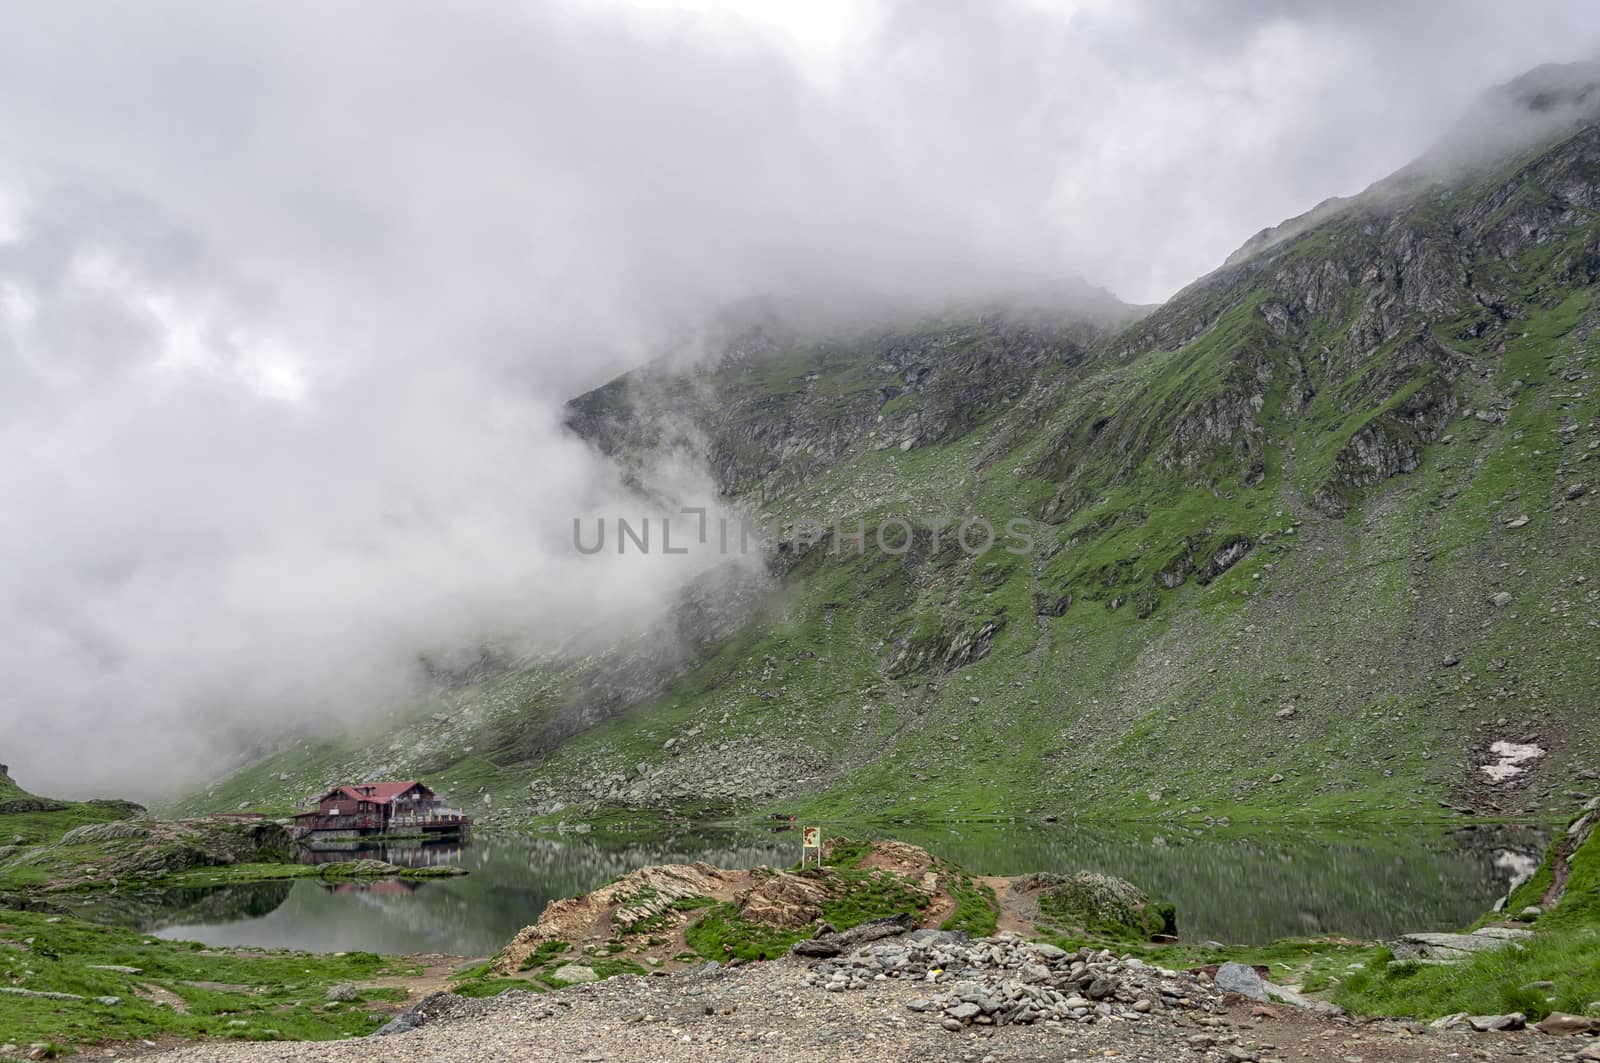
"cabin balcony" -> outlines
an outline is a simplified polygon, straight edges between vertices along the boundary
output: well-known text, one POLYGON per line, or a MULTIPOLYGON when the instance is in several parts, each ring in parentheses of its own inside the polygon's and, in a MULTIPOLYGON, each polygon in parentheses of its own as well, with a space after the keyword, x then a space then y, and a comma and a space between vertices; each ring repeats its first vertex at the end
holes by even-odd
POLYGON ((382 818, 378 813, 347 815, 331 815, 308 813, 294 817, 294 831, 300 835, 319 833, 347 832, 357 834, 378 833, 384 829, 382 818))
POLYGON ((389 833, 417 832, 424 833, 463 833, 470 829, 472 819, 460 811, 443 809, 413 812, 395 812, 389 819, 386 828, 389 833))

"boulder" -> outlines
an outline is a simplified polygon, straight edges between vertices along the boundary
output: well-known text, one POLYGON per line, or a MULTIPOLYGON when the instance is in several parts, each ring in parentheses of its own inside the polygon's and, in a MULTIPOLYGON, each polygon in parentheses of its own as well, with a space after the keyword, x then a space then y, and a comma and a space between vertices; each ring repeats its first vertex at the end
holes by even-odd
POLYGON ((1218 988, 1228 992, 1235 992, 1255 1000, 1266 1002, 1270 1002, 1263 980, 1257 971, 1251 966, 1235 962, 1228 962, 1220 965, 1213 979, 1218 988))
POLYGON ((1600 1034, 1600 1018, 1560 1012, 1553 1012, 1534 1026, 1539 1032, 1550 1035, 1593 1035, 1600 1034))
MULTIPOLYGON (((871 920, 843 932, 838 932, 824 924, 813 938, 796 942, 791 948, 791 955, 821 958, 839 955, 869 942, 906 933, 915 927, 915 919, 907 912, 895 916, 871 920)), ((924 938, 919 943, 933 944, 936 940, 924 938)), ((933 931, 934 935, 954 932, 933 931)), ((962 934, 959 940, 965 940, 966 935, 962 934)))
POLYGON ((569 984, 585 983, 598 981, 599 977, 596 971, 591 967, 576 963, 568 963, 556 969, 551 975, 554 980, 569 984))
POLYGON ((1484 928, 1469 934, 1453 933, 1413 933, 1404 935, 1390 946, 1397 961, 1458 962, 1478 952, 1491 951, 1508 947, 1531 936, 1531 931, 1511 928, 1484 928))
POLYGON ((1525 1022, 1525 1016, 1519 1012, 1507 1013, 1509 1014, 1468 1017, 1467 1022, 1476 1032, 1503 1032, 1523 1029, 1525 1022))
POLYGON ((1016 880, 1013 889, 1021 893, 1038 892, 1037 903, 1042 916, 1097 936, 1145 941, 1157 934, 1172 934, 1176 932, 1174 908, 1170 905, 1151 900, 1133 884, 1118 878, 1093 872, 1080 872, 1071 876, 1043 873, 1025 876, 1016 880))

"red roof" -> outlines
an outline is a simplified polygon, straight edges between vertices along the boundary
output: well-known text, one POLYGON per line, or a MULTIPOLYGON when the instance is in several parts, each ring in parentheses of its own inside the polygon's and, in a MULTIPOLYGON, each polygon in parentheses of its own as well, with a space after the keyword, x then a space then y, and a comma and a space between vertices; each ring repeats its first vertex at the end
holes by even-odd
MULTIPOLYGON (((416 787, 423 786, 417 781, 400 781, 342 785, 324 793, 318 800, 337 795, 356 801, 368 801, 380 804, 387 804, 397 797, 416 787)), ((421 787, 431 793, 426 786, 421 787)))

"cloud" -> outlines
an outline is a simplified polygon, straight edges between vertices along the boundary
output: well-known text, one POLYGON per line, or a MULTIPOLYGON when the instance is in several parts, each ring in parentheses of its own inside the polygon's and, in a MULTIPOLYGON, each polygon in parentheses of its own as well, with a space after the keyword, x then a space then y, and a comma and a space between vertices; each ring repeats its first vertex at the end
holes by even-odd
MULTIPOLYGON (((0 750, 41 791, 150 793, 205 777, 237 726, 289 730, 404 696, 416 653, 508 632, 535 637, 599 618, 609 603, 664 600, 683 572, 575 564, 564 535, 569 514, 617 499, 617 473, 559 430, 561 401, 645 359, 728 304, 771 295, 818 315, 842 304, 891 306, 1086 278, 1134 301, 1157 300, 1218 262, 1255 230, 1382 176, 1416 154, 1483 88, 1544 60, 1577 58, 1600 45, 1585 3, 1549 2, 1535 14, 1497 4, 1046 3, 1036 0, 798 5, 723 3, 212 4, 168 1, 137 5, 8 4, 0 61, 0 750)), ((690 494, 711 492, 702 470, 684 469, 690 494)))

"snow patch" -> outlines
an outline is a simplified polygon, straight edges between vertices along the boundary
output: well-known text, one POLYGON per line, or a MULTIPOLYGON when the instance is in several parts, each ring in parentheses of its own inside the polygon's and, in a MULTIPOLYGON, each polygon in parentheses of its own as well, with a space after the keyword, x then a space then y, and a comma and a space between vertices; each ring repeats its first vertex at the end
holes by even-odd
POLYGON ((1509 873, 1510 877, 1507 887, 1508 893, 1532 877, 1540 865, 1539 857, 1510 850, 1502 850, 1496 856, 1494 861, 1496 868, 1509 873))
POLYGON ((1535 744, 1521 744, 1504 741, 1497 741, 1491 745, 1490 752, 1500 759, 1495 763, 1483 765, 1480 769, 1494 782, 1505 782, 1526 771, 1525 763, 1543 756, 1546 751, 1535 744))

